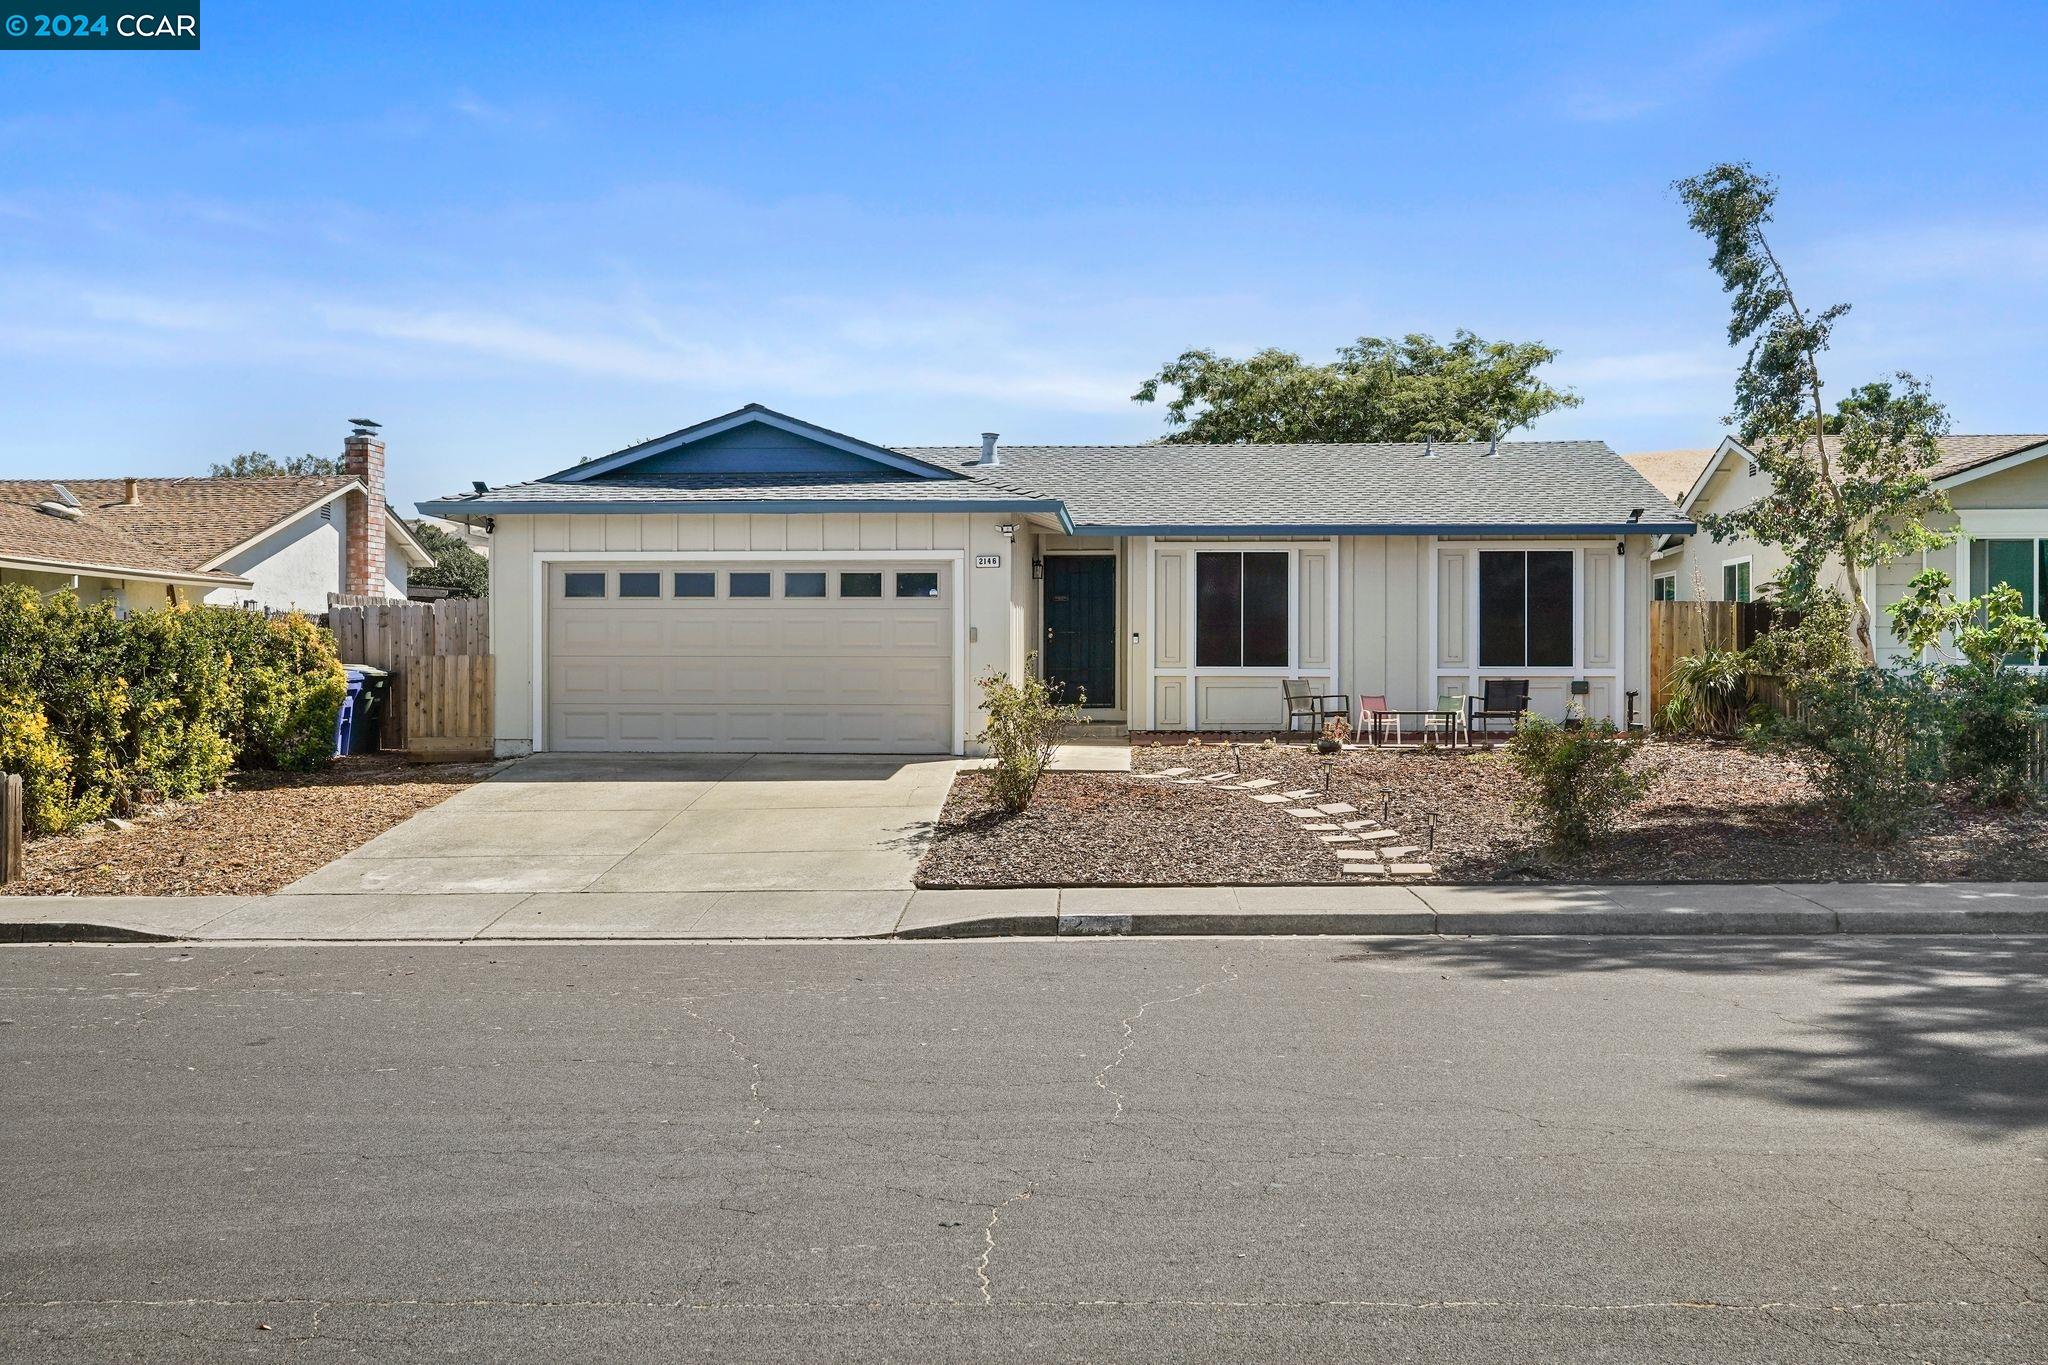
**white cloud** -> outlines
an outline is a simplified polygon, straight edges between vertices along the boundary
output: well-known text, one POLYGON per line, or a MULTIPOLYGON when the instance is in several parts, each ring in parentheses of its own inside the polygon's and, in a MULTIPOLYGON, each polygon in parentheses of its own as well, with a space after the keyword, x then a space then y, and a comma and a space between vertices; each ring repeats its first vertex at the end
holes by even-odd
POLYGON ((1683 55, 1663 60, 1631 61, 1618 57, 1599 64, 1598 71, 1626 73, 1613 81, 1585 75, 1563 101, 1565 115, 1584 122, 1614 122, 1631 120, 1665 108, 1706 97, 1722 79, 1739 68, 1772 52, 1805 22, 1795 17, 1738 25, 1688 43, 1681 36, 1661 30, 1645 35, 1645 43, 1662 51, 1677 50, 1683 55))

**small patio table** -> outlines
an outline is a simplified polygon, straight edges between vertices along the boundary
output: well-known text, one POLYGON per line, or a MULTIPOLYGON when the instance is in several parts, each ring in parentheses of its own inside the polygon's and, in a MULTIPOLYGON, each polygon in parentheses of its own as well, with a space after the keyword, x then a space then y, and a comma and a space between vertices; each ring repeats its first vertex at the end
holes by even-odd
MULTIPOLYGON (((1447 718, 1455 721, 1458 714, 1456 710, 1446 710, 1442 708, 1390 708, 1375 714, 1403 718, 1413 717, 1420 721, 1432 718, 1447 718)), ((1460 728, 1466 729, 1463 747, 1471 748, 1475 747, 1469 728, 1453 726, 1449 742, 1438 747, 1461 748, 1456 737, 1460 728)), ((1418 724, 1416 733, 1424 733, 1423 728, 1418 724)))

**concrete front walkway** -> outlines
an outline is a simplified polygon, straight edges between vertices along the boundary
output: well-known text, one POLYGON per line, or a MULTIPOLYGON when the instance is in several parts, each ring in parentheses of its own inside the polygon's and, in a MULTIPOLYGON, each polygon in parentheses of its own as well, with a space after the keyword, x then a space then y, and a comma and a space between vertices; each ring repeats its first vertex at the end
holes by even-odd
POLYGON ((706 891, 299 894, 242 898, 126 898, 0 897, 0 942, 139 936, 221 941, 512 940, 583 939, 673 940, 1107 934, 1562 935, 2048 934, 2048 883, 1951 884, 1691 885, 1542 887, 1421 885, 970 890, 706 891))

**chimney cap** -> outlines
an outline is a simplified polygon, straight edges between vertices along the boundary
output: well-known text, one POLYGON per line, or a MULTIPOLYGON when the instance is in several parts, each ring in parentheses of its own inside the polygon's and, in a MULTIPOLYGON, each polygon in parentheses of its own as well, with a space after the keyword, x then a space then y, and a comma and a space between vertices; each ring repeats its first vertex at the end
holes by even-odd
POLYGON ((993 466, 1001 464, 998 448, 999 432, 982 432, 981 437, 981 451, 979 463, 985 466, 993 466))
POLYGON ((371 419, 357 417, 347 419, 354 429, 350 434, 360 436, 367 436, 372 435, 381 429, 381 424, 371 419))

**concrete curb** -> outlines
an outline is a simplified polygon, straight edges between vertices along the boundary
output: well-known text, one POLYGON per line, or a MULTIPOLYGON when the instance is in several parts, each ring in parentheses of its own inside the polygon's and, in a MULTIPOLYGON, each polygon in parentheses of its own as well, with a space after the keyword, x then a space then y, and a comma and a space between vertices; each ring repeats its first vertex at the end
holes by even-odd
POLYGON ((0 922, 0 944, 67 943, 162 943, 179 941, 178 935, 143 930, 121 925, 70 921, 39 921, 35 922, 0 922))

